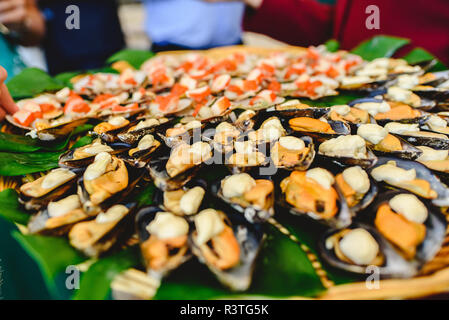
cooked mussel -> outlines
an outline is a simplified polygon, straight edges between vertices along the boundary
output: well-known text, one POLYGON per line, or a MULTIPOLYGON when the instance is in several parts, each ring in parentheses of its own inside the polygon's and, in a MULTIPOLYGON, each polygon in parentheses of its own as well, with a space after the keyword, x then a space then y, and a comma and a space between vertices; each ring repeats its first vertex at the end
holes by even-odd
POLYGON ((72 246, 81 251, 88 256, 93 257, 97 257, 114 248, 117 248, 130 238, 134 231, 134 219, 136 207, 136 203, 125 204, 117 204, 98 214, 94 220, 82 222, 75 224, 70 231, 68 237, 72 246))
POLYGON ((180 143, 172 149, 170 156, 166 156, 151 160, 149 164, 149 172, 157 187, 165 191, 168 190, 175 190, 179 189, 189 181, 205 162, 212 158, 212 149, 209 144, 200 141, 191 145, 184 143, 180 143))
POLYGON ((248 289, 251 283, 255 262, 261 247, 264 237, 263 233, 258 225, 248 224, 245 220, 231 214, 226 215, 222 212, 210 208, 202 211, 194 217, 195 230, 190 234, 189 240, 193 254, 211 270, 222 284, 236 291, 244 291, 248 289))
POLYGON ((109 143, 114 142, 117 138, 117 134, 121 131, 125 129, 130 126, 130 121, 122 116, 114 116, 105 121, 100 123, 95 126, 93 130, 93 134, 97 135, 104 141, 109 143))
POLYGON ((283 168, 289 170, 305 170, 309 168, 315 157, 315 149, 312 137, 304 136, 299 138, 292 136, 285 136, 278 139, 273 146, 270 151, 271 160, 277 168, 283 168))
POLYGON ((289 120, 289 127, 293 130, 294 134, 305 135, 310 136, 320 142, 325 140, 330 139, 337 137, 341 135, 349 135, 351 132, 351 128, 347 123, 340 121, 327 120, 324 118, 317 119, 305 117, 297 117, 289 120))
POLYGON ((205 181, 201 180, 192 180, 186 184, 183 188, 177 190, 169 191, 156 190, 154 197, 154 202, 160 205, 165 210, 180 216, 190 217, 198 212, 206 205, 207 199, 206 193, 207 189, 207 185, 205 181))
POLYGON ((369 148, 368 148, 364 139, 358 135, 343 135, 332 139, 324 141, 320 144, 318 149, 317 158, 328 165, 331 163, 344 167, 357 165, 366 168, 372 167, 376 162, 377 158, 369 148))
POLYGON ((27 210, 39 210, 46 206, 51 201, 59 199, 70 192, 70 190, 74 188, 74 182, 77 176, 75 172, 71 170, 63 168, 59 168, 51 171, 46 175, 26 184, 22 185, 19 190, 19 201, 24 204, 27 210))
POLYGON ((379 233, 392 244, 393 248, 405 259, 417 265, 418 267, 431 260, 440 249, 445 238, 447 222, 438 208, 432 205, 429 201, 420 199, 411 193, 400 191, 390 191, 381 195, 372 205, 365 219, 367 221, 374 226, 379 233))
POLYGON ((211 186, 212 193, 229 205, 235 210, 243 214, 247 220, 251 222, 258 221, 258 222, 266 220, 274 215, 274 185, 271 180, 263 179, 255 179, 246 173, 241 173, 228 176, 220 181, 218 181, 211 186))
POLYGON ((435 101, 423 98, 422 98, 417 94, 410 90, 399 87, 393 86, 388 88, 385 98, 389 101, 392 101, 398 103, 403 103, 410 106, 421 110, 428 111, 434 108, 436 105, 435 101))
POLYGON ((339 269, 359 274, 366 274, 372 272, 374 267, 379 271, 380 275, 385 278, 393 277, 406 278, 414 276, 418 272, 417 266, 403 259, 381 235, 373 227, 359 223, 355 223, 345 229, 329 230, 318 243, 321 257, 330 265, 339 269))
POLYGON ((156 139, 158 138, 151 134, 147 134, 140 139, 137 144, 135 148, 128 149, 128 155, 124 156, 124 160, 136 167, 141 168, 145 167, 155 152, 161 146, 161 142, 156 139))
POLYGON ((377 195, 378 189, 376 182, 368 176, 365 170, 358 166, 352 166, 354 167, 349 167, 336 175, 335 180, 341 193, 344 197, 350 209, 355 212, 365 209, 374 199, 377 195))
POLYGON ((119 201, 130 192, 142 176, 142 172, 136 169, 128 168, 123 160, 122 160, 103 151, 96 156, 94 162, 87 167, 82 177, 78 182, 78 194, 83 205, 83 209, 89 214, 97 213, 103 207, 110 205, 114 201, 119 201))
POLYGON ((409 191, 423 198, 432 200, 432 203, 437 206, 447 206, 449 203, 449 189, 427 168, 424 165, 414 161, 385 157, 379 157, 377 163, 370 171, 371 176, 378 182, 383 182, 391 186, 409 191))
POLYGON ((165 211, 158 207, 151 206, 142 208, 138 213, 136 217, 136 222, 142 256, 148 273, 155 278, 160 279, 174 269, 175 269, 191 257, 188 242, 189 226, 188 222, 184 218, 165 211))
POLYGON ((358 99, 351 102, 347 105, 353 106, 358 109, 364 110, 368 112, 375 119, 378 124, 384 126, 386 123, 396 121, 394 122, 409 123, 419 123, 424 121, 427 117, 423 112, 408 105, 400 102, 387 102, 381 99, 373 98, 361 98, 363 99, 358 99))
POLYGON ((232 124, 228 122, 224 121, 216 126, 212 141, 213 148, 217 151, 225 154, 233 150, 234 142, 240 135, 241 131, 237 127, 232 124))
POLYGON ((427 146, 417 146, 422 152, 421 156, 416 160, 424 165, 437 175, 445 184, 449 184, 449 156, 448 154, 449 150, 440 150, 431 148, 427 146))
POLYGON ((393 156, 406 159, 415 160, 423 152, 406 141, 390 133, 387 129, 375 124, 361 124, 357 130, 357 135, 358 135, 365 139, 367 145, 377 156, 393 156))
POLYGON ((79 119, 71 120, 70 121, 57 124, 53 122, 50 127, 38 130, 36 130, 35 134, 39 140, 44 141, 54 141, 64 139, 72 133, 74 129, 83 125, 90 119, 87 118, 83 118, 79 119))
POLYGON ((353 214, 349 208, 344 197, 340 192, 336 185, 334 176, 328 171, 322 168, 317 167, 306 171, 294 171, 286 178, 281 181, 280 186, 281 195, 278 198, 278 204, 287 209, 291 214, 301 216, 306 216, 327 225, 335 227, 343 227, 348 226, 351 222, 353 214))
POLYGON ((37 234, 60 236, 67 234, 74 224, 90 218, 84 211, 78 195, 74 194, 57 201, 53 201, 48 204, 47 208, 43 209, 31 218, 28 224, 28 229, 30 233, 37 234))
POLYGON ((140 140, 145 136, 150 134, 154 136, 156 132, 161 132, 174 122, 168 119, 164 118, 157 119, 155 118, 147 118, 145 119, 138 119, 138 122, 130 127, 124 132, 121 132, 117 134, 118 139, 123 142, 132 145, 136 144, 140 140))
POLYGON ((394 134, 405 140, 415 146, 423 146, 430 147, 436 149, 445 150, 449 149, 449 137, 445 134, 429 131, 431 130, 420 129, 418 124, 407 124, 396 122, 390 122, 385 125, 385 129, 390 133, 394 134))
POLYGON ((92 143, 75 149, 71 149, 63 153, 59 158, 59 164, 61 167, 76 168, 82 168, 87 166, 94 161, 96 155, 102 152, 107 152, 111 154, 123 151, 125 149, 124 146, 114 149, 110 146, 102 143, 100 139, 95 139, 92 143))

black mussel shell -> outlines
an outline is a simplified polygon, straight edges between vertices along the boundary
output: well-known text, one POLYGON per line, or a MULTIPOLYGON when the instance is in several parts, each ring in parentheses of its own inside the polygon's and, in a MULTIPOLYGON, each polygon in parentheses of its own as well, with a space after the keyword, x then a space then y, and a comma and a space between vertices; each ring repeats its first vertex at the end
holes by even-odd
POLYGON ((438 195, 436 199, 432 200, 432 203, 436 206, 444 207, 449 205, 449 188, 444 184, 440 180, 432 171, 419 162, 401 159, 388 157, 379 157, 376 165, 372 168, 370 168, 370 172, 375 168, 379 166, 383 165, 390 161, 395 161, 397 166, 406 170, 415 169, 416 173, 416 178, 425 180, 429 182, 432 188, 438 195))
MULTIPOLYGON (((300 136, 302 137, 298 137, 305 142, 305 147, 310 149, 309 150, 309 151, 305 157, 301 162, 296 164, 292 166, 276 166, 279 168, 289 170, 307 170, 312 164, 315 158, 315 146, 314 142, 312 138, 308 136, 300 136)), ((271 150, 274 145, 274 143, 273 143, 270 150, 270 158, 271 156, 271 150)), ((272 165, 276 165, 273 162, 272 165)))
POLYGON ((375 266, 365 266, 348 263, 339 259, 333 250, 328 248, 326 245, 327 239, 333 235, 343 231, 336 229, 332 229, 325 233, 317 245, 321 256, 325 262, 334 267, 353 273, 367 275, 378 269, 379 275, 384 278, 408 278, 418 274, 417 266, 407 261, 398 254, 392 247, 385 238, 382 237, 376 229, 368 225, 359 223, 355 223, 347 228, 349 229, 362 228, 369 232, 374 238, 379 245, 379 249, 382 254, 384 259, 384 263, 376 268, 375 266))
POLYGON ((410 160, 416 160, 422 153, 422 151, 406 141, 406 140, 402 139, 399 135, 391 134, 394 136, 399 139, 402 147, 402 150, 398 151, 389 151, 381 150, 379 149, 375 146, 370 145, 370 148, 376 156, 388 156, 400 158, 410 160))
POLYGON ((202 164, 197 165, 184 171, 173 177, 169 176, 166 170, 166 165, 169 159, 169 156, 161 156, 156 159, 152 159, 148 164, 148 169, 149 173, 155 184, 159 189, 166 191, 171 191, 176 190, 181 188, 194 177, 197 172, 201 168, 202 164))
POLYGON ((206 261, 202 256, 201 252, 194 242, 192 235, 192 233, 189 238, 189 242, 193 253, 200 261, 204 263, 223 285, 234 291, 244 291, 248 289, 251 284, 255 263, 265 238, 262 225, 258 224, 250 224, 240 215, 236 213, 227 212, 226 215, 230 222, 236 238, 240 247, 240 263, 234 267, 227 270, 220 270, 206 261))
MULTIPOLYGON (((156 133, 162 133, 174 124, 174 118, 161 124, 154 126, 131 131, 126 130, 121 132, 117 134, 117 138, 121 141, 130 145, 134 145, 142 138, 146 135, 149 134, 156 136, 156 133)), ((145 119, 140 119, 136 124, 140 121, 145 119)))
MULTIPOLYGON (((208 190, 208 186, 206 181, 201 179, 193 179, 186 183, 182 188, 186 191, 198 186, 199 187, 203 188, 205 190, 205 194, 203 198, 202 202, 198 210, 198 212, 209 207, 208 205, 210 199, 208 199, 209 195, 208 190)), ((158 206, 169 211, 168 209, 164 207, 164 191, 158 188, 156 188, 156 189, 153 196, 153 204, 158 206)), ((185 218, 189 219, 191 217, 189 216, 185 216, 185 218)))
POLYGON ((376 164, 378 159, 372 151, 367 147, 367 157, 362 159, 353 158, 349 157, 344 157, 328 156, 317 152, 315 159, 316 159, 316 163, 320 163, 324 166, 328 166, 331 164, 338 167, 342 167, 359 166, 365 169, 372 167, 376 164))
MULTIPOLYGON (((99 257, 103 255, 108 252, 119 250, 132 235, 134 232, 134 221, 136 213, 137 205, 136 203, 128 203, 124 205, 130 210, 120 221, 119 220, 113 228, 106 233, 91 246, 81 250, 83 253, 90 257, 99 257)), ((113 204, 120 204, 120 202, 116 202, 113 204)), ((110 208, 109 207, 104 209, 105 211, 110 208)), ((71 238, 70 232, 68 237, 71 238)))
POLYGON ((136 168, 129 165, 125 163, 128 173, 128 184, 126 188, 114 194, 109 198, 105 200, 97 206, 93 205, 90 201, 90 195, 84 187, 84 177, 79 178, 77 182, 77 192, 80 198, 81 203, 83 204, 83 208, 87 214, 92 215, 97 214, 101 210, 113 206, 114 204, 122 202, 134 189, 139 182, 145 174, 145 170, 140 168, 136 168))
POLYGON ((92 217, 83 212, 82 208, 74 210, 70 212, 61 217, 57 217, 56 219, 60 220, 63 217, 67 218, 67 221, 60 221, 60 223, 54 226, 50 227, 46 225, 48 220, 53 219, 49 214, 47 207, 39 212, 31 218, 28 224, 28 229, 31 234, 38 234, 56 236, 61 236, 66 235, 75 224, 83 221, 92 218, 92 217), (74 211, 76 210, 76 216, 72 217, 74 211), (71 219, 68 219, 68 216, 71 216, 71 219))
MULTIPOLYGON (((441 212, 439 208, 435 206, 430 202, 426 200, 420 199, 420 200, 426 207, 428 211, 428 217, 424 224, 426 228, 426 235, 424 241, 417 247, 416 256, 410 261, 419 267, 423 265, 434 257, 440 249, 444 241, 446 234, 447 222, 444 216, 441 212)), ((379 206, 387 202, 396 195, 403 194, 413 194, 406 191, 389 191, 380 195, 376 200, 368 209, 365 214, 361 216, 361 220, 374 226, 374 222, 379 206)), ((399 250, 393 244, 392 246, 395 250, 399 250)))
POLYGON ((332 187, 337 191, 338 195, 338 213, 334 217, 327 219, 322 218, 314 212, 305 212, 301 211, 290 204, 286 200, 285 194, 281 191, 280 187, 276 188, 275 186, 276 199, 276 203, 279 208, 276 212, 285 212, 294 216, 305 218, 310 221, 315 222, 328 227, 337 228, 343 228, 351 224, 352 220, 354 216, 354 211, 350 209, 343 195, 335 183, 332 187))
POLYGON ((329 139, 336 138, 341 135, 351 135, 351 128, 349 124, 342 121, 327 120, 327 121, 331 127, 336 133, 311 132, 313 131, 296 131, 292 129, 292 128, 288 126, 288 135, 299 137, 304 136, 309 136, 318 142, 322 142, 329 139))
MULTIPOLYGON (((95 158, 96 154, 88 157, 78 159, 74 159, 74 154, 77 149, 70 149, 60 155, 58 163, 60 167, 71 168, 85 168, 93 162, 95 158)), ((113 151, 109 152, 112 155, 118 154, 123 152, 127 150, 130 146, 122 143, 114 143, 107 145, 113 149, 113 151)), ((87 147, 87 145, 82 147, 83 148, 87 147)))
MULTIPOLYGON (((449 148, 449 139, 442 139, 434 137, 416 136, 407 135, 403 134, 399 134, 401 135, 397 135, 411 144, 415 146, 425 146, 440 150, 448 150, 449 148)), ((419 130, 424 132, 428 132, 428 130, 419 130)))
POLYGON ((78 170, 70 170, 78 174, 69 181, 61 185, 53 190, 42 196, 38 198, 29 197, 19 192, 19 196, 18 199, 21 204, 23 204, 26 210, 34 211, 38 211, 44 208, 52 201, 56 201, 63 198, 65 196, 76 192, 76 186, 74 182, 77 178, 82 172, 82 170, 78 170))
MULTIPOLYGON (((163 212, 164 210, 159 207, 155 206, 148 206, 140 209, 137 214, 135 218, 135 225, 137 230, 137 234, 142 248, 142 244, 149 239, 150 235, 147 229, 147 227, 149 224, 155 217, 158 212, 163 212)), ((180 258, 177 262, 170 267, 162 270, 152 270, 149 265, 149 262, 144 259, 143 260, 149 274, 159 279, 165 276, 173 270, 191 258, 190 250, 187 250, 186 254, 180 258)))
POLYGON ((221 183, 227 176, 211 184, 211 194, 218 199, 219 206, 221 206, 225 212, 230 212, 233 210, 241 214, 251 223, 258 223, 263 222, 274 216, 275 212, 274 210, 275 200, 275 192, 274 188, 271 195, 269 195, 272 199, 273 202, 271 207, 267 209, 258 208, 252 205, 248 204, 248 206, 242 206, 241 204, 233 202, 229 199, 224 196, 221 189, 221 183))

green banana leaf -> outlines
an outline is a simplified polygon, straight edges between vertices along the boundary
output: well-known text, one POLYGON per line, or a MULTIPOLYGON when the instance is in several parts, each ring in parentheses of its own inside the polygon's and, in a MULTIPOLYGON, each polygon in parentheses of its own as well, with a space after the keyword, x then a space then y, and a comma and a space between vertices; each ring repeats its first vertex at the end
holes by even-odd
POLYGON ((12 97, 15 99, 27 98, 32 97, 45 91, 54 91, 62 89, 64 86, 62 83, 54 79, 41 69, 35 68, 27 68, 17 75, 10 80, 7 85, 12 97))
POLYGON ((326 48, 329 52, 334 52, 338 51, 339 47, 340 47, 340 43, 335 39, 330 39, 324 44, 326 48))
POLYGON ((6 189, 0 192, 0 216, 2 216, 8 220, 12 222, 24 225, 28 223, 29 219, 31 216, 25 212, 23 210, 19 202, 18 201, 18 197, 17 192, 13 189, 6 189))
POLYGON ((0 175, 5 176, 16 176, 50 170, 58 167, 58 160, 61 152, 43 152, 21 153, 16 153, 0 152, 0 175))
POLYGON ((369 61, 373 60, 377 58, 386 57, 391 57, 399 49, 405 45, 410 43, 410 39, 381 35, 372 38, 363 42, 351 51, 353 53, 359 55, 364 59, 369 61))
POLYGON ((70 135, 66 139, 56 142, 49 144, 45 144, 41 143, 38 139, 34 139, 28 136, 17 135, 13 134, 9 134, 0 132, 0 151, 7 152, 15 152, 19 153, 24 152, 34 152, 39 150, 50 151, 60 151, 66 148, 69 142, 72 137, 86 132, 92 129, 94 125, 88 124, 84 124, 74 129, 70 135))
POLYGON ((76 265, 86 260, 86 258, 73 248, 65 238, 48 237, 35 235, 24 235, 18 231, 14 231, 12 235, 19 243, 37 263, 41 272, 46 285, 53 298, 57 299, 59 296, 55 280, 60 273, 65 271, 67 267, 76 265))
POLYGON ((109 58, 108 58, 106 63, 111 64, 118 61, 125 61, 127 62, 134 67, 134 68, 139 69, 144 62, 154 56, 154 55, 155 54, 150 51, 142 50, 138 50, 127 49, 120 51, 109 58))
POLYGON ((137 246, 133 246, 115 254, 99 260, 90 266, 88 270, 81 277, 80 289, 76 291, 73 297, 74 300, 103 300, 108 298, 110 291, 110 284, 117 275, 123 271, 134 266, 139 265, 140 259, 139 250, 137 246))
POLYGON ((301 99, 301 102, 307 104, 311 106, 322 107, 329 107, 335 105, 341 105, 349 103, 349 102, 362 97, 362 95, 352 94, 340 94, 340 95, 324 97, 316 100, 306 99, 301 99))
MULTIPOLYGON (((413 64, 421 62, 428 61, 433 59, 438 60, 437 58, 430 53, 424 49, 419 47, 412 50, 407 54, 403 57, 408 63, 413 64)), ((438 71, 447 70, 447 67, 440 61, 436 62, 438 63, 429 71, 438 71)))
POLYGON ((269 224, 267 230, 267 238, 259 256, 254 273, 252 285, 247 292, 238 293, 225 289, 205 266, 195 260, 187 263, 171 274, 167 279, 163 280, 155 298, 164 300, 177 299, 181 300, 212 299, 237 296, 270 297, 282 297, 295 296, 314 297, 324 290, 320 280, 316 274, 307 256, 298 245, 269 224))

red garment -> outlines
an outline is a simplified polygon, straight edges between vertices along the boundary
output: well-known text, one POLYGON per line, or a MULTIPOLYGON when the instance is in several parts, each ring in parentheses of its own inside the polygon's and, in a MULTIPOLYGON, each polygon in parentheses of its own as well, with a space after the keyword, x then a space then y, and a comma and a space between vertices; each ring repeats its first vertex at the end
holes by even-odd
POLYGON ((379 34, 391 35, 412 39, 412 44, 401 50, 400 55, 405 53, 413 47, 422 47, 432 53, 445 63, 449 65, 449 0, 415 0, 411 1, 403 0, 338 0, 335 6, 325 5, 313 0, 264 0, 261 7, 256 11, 248 8, 244 23, 245 30, 263 33, 279 40, 295 45, 304 46, 320 44, 333 37, 339 41, 342 49, 351 49, 363 41, 379 34), (380 29, 367 30, 365 23, 369 15, 365 11, 368 5, 375 5, 379 7, 380 17, 380 29))

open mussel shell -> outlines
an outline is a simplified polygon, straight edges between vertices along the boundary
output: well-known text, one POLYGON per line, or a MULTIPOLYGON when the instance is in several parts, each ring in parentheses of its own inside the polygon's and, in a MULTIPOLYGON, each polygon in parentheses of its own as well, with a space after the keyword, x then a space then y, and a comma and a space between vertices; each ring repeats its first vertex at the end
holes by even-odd
POLYGON ((202 126, 197 128, 193 128, 186 131, 180 134, 175 135, 171 136, 167 136, 166 137, 165 132, 159 132, 157 133, 159 136, 164 142, 167 147, 172 148, 176 147, 179 144, 184 142, 187 143, 191 143, 199 141, 203 140, 202 139, 202 132, 206 125, 202 123, 202 126))
POLYGON ((164 191, 171 191, 176 190, 181 188, 194 177, 197 172, 201 168, 202 164, 196 165, 186 170, 181 172, 174 177, 170 177, 166 169, 166 166, 170 156, 161 156, 156 159, 152 159, 148 164, 148 169, 149 173, 155 184, 158 188, 164 191))
MULTIPOLYGON (((72 246, 81 251, 86 255, 90 257, 98 257, 112 250, 119 249, 131 237, 135 230, 134 227, 134 220, 137 207, 137 203, 128 203, 123 205, 129 210, 125 214, 120 216, 118 219, 114 217, 112 221, 99 221, 100 214, 93 220, 76 223, 71 229, 69 233, 69 239, 72 246)), ((102 212, 106 212, 117 205, 115 205, 108 208, 102 212)))
MULTIPOLYGON (((117 138, 121 141, 130 145, 134 145, 142 138, 146 135, 149 134, 155 135, 157 133, 163 133, 167 129, 173 125, 175 119, 172 119, 158 125, 130 131, 128 130, 123 131, 117 134, 117 138)), ((141 119, 137 119, 140 121, 145 119, 141 119)))
MULTIPOLYGON (((444 139, 437 137, 433 137, 422 135, 421 136, 417 135, 397 134, 397 136, 405 140, 409 143, 415 146, 425 146, 440 150, 448 150, 449 148, 449 138, 444 139)), ((420 132, 426 133, 427 132, 431 132, 427 130, 420 130, 420 132)))
POLYGON ((158 279, 162 278, 185 262, 191 258, 191 254, 187 244, 175 251, 168 253, 171 254, 166 263, 162 268, 156 270, 151 268, 150 256, 146 251, 147 249, 146 244, 150 237, 150 234, 147 227, 155 218, 158 212, 164 212, 164 210, 156 206, 148 206, 140 209, 135 218, 135 225, 137 229, 143 261, 148 273, 158 279))
MULTIPOLYGON (((428 217, 424 223, 426 230, 426 234, 424 240, 417 248, 415 257, 408 261, 417 266, 418 268, 423 265, 434 257, 440 249, 444 241, 446 234, 447 222, 444 216, 438 207, 434 206, 430 201, 419 199, 426 207, 428 211, 428 217)), ((372 204, 361 218, 362 221, 374 226, 374 222, 378 209, 382 204, 386 203, 395 196, 401 194, 411 194, 410 192, 404 191, 389 191, 380 195, 372 204)), ((399 253, 399 249, 392 245, 395 251, 399 253)))
POLYGON ((275 214, 274 206, 275 202, 275 194, 274 190, 268 195, 267 200, 268 204, 268 208, 261 208, 257 206, 251 204, 242 199, 241 201, 237 202, 225 197, 221 188, 223 180, 230 176, 228 176, 220 180, 216 181, 211 184, 211 192, 215 197, 219 199, 220 204, 222 204, 225 211, 230 213, 230 210, 234 210, 239 213, 243 215, 250 223, 258 223, 266 221, 270 218, 275 214))
MULTIPOLYGON (((421 125, 427 120, 428 116, 423 110, 421 113, 420 111, 420 116, 412 118, 394 119, 376 119, 375 122, 380 125, 383 126, 390 122, 409 123, 417 123, 421 125)), ((348 103, 349 106, 353 107, 357 105, 357 104, 371 102, 380 103, 384 101, 384 100, 373 97, 368 97, 366 98, 362 98, 354 100, 348 103)))
POLYGON ((38 234, 56 236, 61 236, 67 234, 70 230, 75 224, 93 217, 86 214, 82 208, 75 209, 61 216, 54 217, 50 216, 48 208, 44 208, 31 218, 28 224, 28 229, 31 234, 38 234))
POLYGON ((291 118, 298 117, 308 117, 317 119, 323 116, 329 112, 330 108, 328 107, 315 107, 311 106, 307 108, 279 109, 275 107, 271 107, 263 110, 260 110, 257 114, 257 124, 261 124, 265 120, 271 117, 275 117, 279 118, 283 122, 291 118))
POLYGON ((20 203, 24 205, 25 209, 31 211, 37 211, 41 210, 47 206, 51 201, 55 201, 60 199, 69 194, 76 192, 76 186, 75 182, 79 174, 81 174, 81 170, 76 170, 70 170, 77 174, 73 178, 66 182, 49 191, 43 195, 39 197, 34 197, 28 196, 21 192, 20 191, 18 199, 20 203))
POLYGON ((163 143, 158 136, 154 136, 154 141, 152 145, 148 148, 140 149, 136 147, 134 148, 128 144, 128 148, 118 156, 130 165, 137 168, 144 168, 148 164, 150 160, 160 155, 163 143))
MULTIPOLYGON (((91 147, 98 141, 94 141, 94 142, 88 145, 75 149, 70 149, 60 155, 58 163, 60 167, 71 168, 84 168, 91 164, 94 160, 97 153, 93 154, 83 153, 83 149, 84 150, 91 147)), ((127 150, 130 146, 122 143, 114 143, 107 145, 103 146, 112 148, 112 150, 107 152, 113 155, 118 154, 123 152, 127 150)))
MULTIPOLYGON (((315 158, 315 146, 314 142, 312 138, 308 136, 302 136, 298 138, 302 140, 303 140, 305 144, 305 148, 309 149, 307 153, 301 158, 297 162, 293 163, 290 165, 278 165, 274 164, 277 168, 289 170, 307 170, 312 164, 315 158)), ((271 148, 270 153, 271 158, 272 156, 273 148, 271 148)), ((272 157, 271 160, 273 160, 272 157)))
POLYGON ((315 158, 317 163, 321 163, 325 166, 329 166, 331 164, 335 166, 340 167, 359 166, 365 169, 372 167, 376 164, 378 159, 372 151, 367 147, 366 154, 366 158, 355 158, 343 156, 340 157, 336 156, 330 156, 322 154, 318 152, 317 153, 315 158))
POLYGON ((341 135, 351 135, 351 128, 349 124, 342 121, 326 120, 331 127, 335 133, 329 133, 309 131, 296 131, 291 128, 289 129, 290 135, 300 137, 305 135, 314 138, 318 142, 322 142, 329 139, 336 138, 341 135))
MULTIPOLYGON (((363 195, 363 198, 358 201, 357 204, 353 205, 352 207, 348 205, 351 211, 355 213, 357 213, 363 210, 369 206, 374 200, 378 194, 379 190, 379 189, 375 180, 371 177, 369 177, 370 187, 368 191, 363 195)), ((342 194, 343 196, 343 191, 342 194)))
POLYGON ((373 271, 372 266, 366 265, 360 265, 354 264, 341 260, 336 254, 333 247, 331 248, 328 244, 328 239, 334 236, 338 236, 343 230, 361 228, 369 232, 378 244, 380 253, 384 259, 382 265, 376 267, 382 278, 408 278, 417 274, 418 270, 416 265, 407 261, 396 252, 386 239, 382 237, 376 229, 368 225, 359 223, 355 223, 345 229, 332 229, 324 234, 318 243, 318 249, 320 254, 324 261, 330 265, 339 269, 353 273, 364 275, 373 271))
POLYGON ((327 227, 336 228, 343 228, 351 224, 352 220, 354 216, 354 211, 350 209, 343 195, 335 183, 332 187, 337 191, 338 195, 337 203, 338 211, 336 215, 332 217, 327 219, 323 218, 314 212, 309 212, 303 211, 295 207, 287 202, 285 195, 279 188, 275 188, 276 196, 276 204, 280 207, 278 212, 286 212, 294 216, 307 219, 307 220, 318 223, 327 227))
MULTIPOLYGON (((390 161, 394 161, 398 167, 408 170, 414 169, 416 173, 416 178, 425 180, 429 182, 431 187, 437 194, 437 198, 432 200, 432 203, 436 206, 442 207, 449 206, 449 188, 444 184, 440 180, 432 171, 419 162, 401 159, 388 157, 379 157, 376 165, 372 168, 370 168, 370 172, 375 168, 379 166, 383 165, 390 161)), ((383 181, 382 184, 386 184, 383 181)), ((395 188, 397 187, 391 186, 395 188)))
POLYGON ((42 141, 52 141, 61 140, 65 138, 72 133, 74 129, 85 124, 90 119, 86 118, 80 118, 82 119, 77 119, 70 122, 60 124, 55 126, 40 130, 36 131, 37 138, 42 141))
MULTIPOLYGON (((84 185, 84 177, 79 178, 77 182, 77 193, 79 196, 84 209, 87 214, 92 215, 97 213, 103 209, 107 208, 111 206, 116 203, 119 203, 127 197, 134 189, 144 175, 146 171, 140 168, 136 168, 125 163, 127 171, 128 177, 128 185, 123 189, 115 193, 111 194, 108 198, 104 199, 101 203, 97 204, 92 203, 91 196, 86 189, 84 185)), ((109 183, 113 185, 114 181, 111 181, 109 183)), ((116 177, 116 179, 120 179, 120 177, 116 177)))
POLYGON ((411 160, 416 160, 422 153, 422 151, 406 141, 399 136, 394 134, 391 135, 395 136, 399 140, 401 144, 402 150, 396 151, 390 151, 384 150, 377 148, 377 146, 367 143, 376 156, 387 156, 394 157, 411 160))
POLYGON ((240 256, 239 263, 230 269, 224 270, 219 269, 204 258, 202 252, 196 244, 194 240, 194 234, 190 233, 189 241, 193 254, 203 263, 204 263, 223 285, 234 291, 245 291, 251 286, 253 272, 255 267, 255 263, 263 243, 265 236, 261 225, 248 223, 242 216, 236 213, 226 212, 228 222, 231 226, 240 248, 240 256))
POLYGON ((155 191, 153 197, 153 203, 166 211, 173 213, 173 214, 183 216, 189 220, 198 212, 204 209, 208 208, 209 196, 208 190, 208 186, 206 181, 201 179, 193 179, 185 184, 182 188, 177 190, 182 190, 186 192, 196 187, 201 187, 205 192, 205 193, 198 208, 197 212, 190 215, 183 213, 179 203, 181 199, 176 199, 176 202, 179 206, 178 210, 170 209, 176 204, 172 203, 167 206, 164 200, 164 194, 168 191, 164 191, 158 188, 155 191))
POLYGON ((366 95, 373 96, 384 93, 385 91, 389 81, 391 81, 391 78, 386 78, 388 79, 374 81, 366 83, 362 83, 348 86, 340 86, 339 91, 343 93, 353 94, 360 95, 366 95))
POLYGON ((397 122, 406 124, 410 124, 417 123, 421 125, 424 124, 428 117, 428 115, 422 114, 421 116, 414 118, 408 118, 396 120, 387 119, 381 120, 376 120, 377 124, 384 126, 388 123, 391 122, 397 122))

